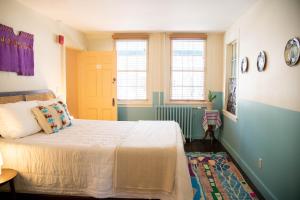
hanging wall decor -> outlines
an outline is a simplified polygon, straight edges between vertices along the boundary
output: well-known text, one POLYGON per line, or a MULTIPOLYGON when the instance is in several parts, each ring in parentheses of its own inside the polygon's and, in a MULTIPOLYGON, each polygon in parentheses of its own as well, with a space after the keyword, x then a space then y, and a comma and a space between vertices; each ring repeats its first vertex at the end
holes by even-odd
POLYGON ((236 107, 237 103, 236 100, 236 96, 237 82, 235 78, 231 78, 230 80, 229 78, 228 87, 228 93, 227 106, 226 110, 231 113, 235 115, 236 113, 236 107))
POLYGON ((244 57, 241 62, 241 67, 240 65, 241 69, 241 72, 244 73, 248 71, 248 58, 246 57, 244 57))
POLYGON ((285 48, 284 55, 286 64, 291 67, 296 65, 298 63, 300 55, 300 41, 297 37, 290 39, 287 43, 285 48))
POLYGON ((34 38, 32 34, 21 31, 17 36, 14 32, 13 28, 0 24, 0 71, 15 72, 19 75, 28 76, 34 76, 34 59, 33 46, 34 38))
POLYGON ((259 72, 261 72, 265 70, 266 62, 266 55, 264 51, 260 51, 258 56, 257 59, 257 68, 259 72))

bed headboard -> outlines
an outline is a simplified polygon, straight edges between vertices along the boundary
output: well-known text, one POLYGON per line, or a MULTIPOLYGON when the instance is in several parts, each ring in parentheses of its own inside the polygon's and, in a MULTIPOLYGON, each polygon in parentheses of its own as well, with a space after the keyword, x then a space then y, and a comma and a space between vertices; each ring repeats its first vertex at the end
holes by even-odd
POLYGON ((8 103, 12 103, 20 101, 26 101, 39 100, 43 101, 55 98, 55 94, 50 90, 34 90, 30 91, 26 91, 8 92, 0 92, 0 104, 8 103))

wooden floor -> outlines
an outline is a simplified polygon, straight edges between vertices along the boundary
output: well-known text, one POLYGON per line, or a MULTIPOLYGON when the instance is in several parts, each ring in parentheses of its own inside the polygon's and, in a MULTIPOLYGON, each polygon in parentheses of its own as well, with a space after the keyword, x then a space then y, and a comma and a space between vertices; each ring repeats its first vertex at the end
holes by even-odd
MULTIPOLYGON (((185 145, 185 151, 188 152, 226 152, 228 153, 221 143, 217 142, 219 141, 214 141, 212 145, 209 140, 195 140, 191 142, 186 144, 185 145)), ((65 196, 49 195, 23 194, 17 193, 17 200, 96 200, 95 198, 89 197, 81 197, 65 196)), ((246 175, 232 158, 230 155, 230 158, 236 165, 241 172, 245 179, 252 189, 256 192, 257 196, 260 200, 265 200, 262 196, 258 191, 253 184, 246 175)), ((0 199, 7 200, 12 199, 9 193, 0 193, 0 199)), ((104 199, 107 200, 117 200, 113 198, 107 198, 109 199, 104 199)), ((123 199, 121 200, 125 200, 127 199, 123 199)))
POLYGON ((226 150, 221 143, 216 140, 215 139, 213 143, 212 144, 210 140, 194 140, 191 142, 186 143, 184 147, 186 152, 225 152, 223 151, 227 152, 226 150))

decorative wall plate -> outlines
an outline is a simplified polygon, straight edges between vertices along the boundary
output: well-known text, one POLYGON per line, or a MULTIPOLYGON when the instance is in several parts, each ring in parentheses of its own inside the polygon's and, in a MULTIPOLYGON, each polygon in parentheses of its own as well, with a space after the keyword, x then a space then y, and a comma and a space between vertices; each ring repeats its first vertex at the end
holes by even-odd
POLYGON ((241 69, 241 72, 244 73, 248 71, 248 58, 246 57, 244 57, 241 62, 241 67, 240 65, 241 69))
POLYGON ((266 55, 264 51, 260 51, 258 56, 257 59, 257 68, 259 72, 261 72, 265 70, 266 62, 266 55))
POLYGON ((284 55, 286 64, 291 67, 296 65, 299 60, 300 54, 300 43, 299 39, 295 37, 295 38, 290 39, 287 43, 285 48, 284 55))

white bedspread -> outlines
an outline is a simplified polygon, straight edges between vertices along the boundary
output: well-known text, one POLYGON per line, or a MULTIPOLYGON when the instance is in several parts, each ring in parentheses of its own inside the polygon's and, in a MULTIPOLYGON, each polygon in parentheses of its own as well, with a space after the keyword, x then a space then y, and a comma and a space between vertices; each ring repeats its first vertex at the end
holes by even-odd
POLYGON ((15 183, 17 192, 56 194, 86 196, 90 196, 98 198, 115 197, 126 197, 149 198, 169 199, 188 200, 192 199, 192 189, 185 157, 184 153, 182 137, 180 131, 177 132, 177 160, 175 182, 175 188, 173 194, 167 196, 159 193, 145 196, 141 194, 134 195, 130 194, 115 194, 113 190, 113 176, 115 149, 131 135, 131 131, 141 124, 137 122, 78 120, 74 120, 73 126, 65 129, 56 134, 47 135, 43 133, 39 133, 16 140, 0 139, 0 148, 4 161, 4 167, 16 169, 19 173, 15 183))

